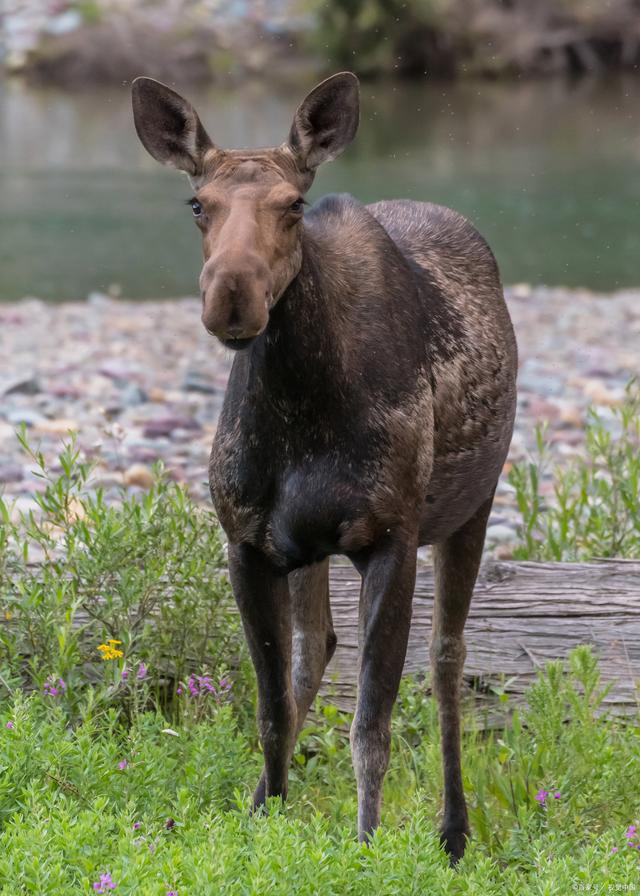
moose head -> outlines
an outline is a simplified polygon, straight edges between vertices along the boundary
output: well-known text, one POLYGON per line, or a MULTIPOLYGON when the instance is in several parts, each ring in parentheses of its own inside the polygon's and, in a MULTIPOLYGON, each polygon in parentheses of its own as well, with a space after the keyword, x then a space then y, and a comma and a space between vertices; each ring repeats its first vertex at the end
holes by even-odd
POLYGON ((276 148, 248 150, 222 150, 210 139, 192 105, 175 91, 155 80, 144 77, 135 80, 131 89, 136 130, 143 145, 156 160, 188 174, 194 193, 189 202, 196 224, 202 234, 204 262, 199 282, 202 300, 202 320, 206 329, 229 348, 242 349, 267 328, 270 311, 301 269, 304 198, 313 181, 316 170, 323 162, 336 158, 354 138, 359 120, 359 84, 355 75, 345 72, 334 75, 314 88, 297 109, 287 140, 276 148))

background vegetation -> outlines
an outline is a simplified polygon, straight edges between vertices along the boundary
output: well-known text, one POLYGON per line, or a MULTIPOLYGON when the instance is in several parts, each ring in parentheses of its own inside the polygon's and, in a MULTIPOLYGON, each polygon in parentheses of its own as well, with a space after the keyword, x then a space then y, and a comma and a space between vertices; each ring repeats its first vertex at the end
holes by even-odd
POLYGON ((4 13, 7 24, 5 63, 9 70, 21 72, 41 82, 56 82, 71 86, 108 81, 118 84, 143 70, 171 80, 203 82, 232 75, 292 73, 309 65, 354 68, 362 75, 396 74, 407 77, 504 76, 599 73, 614 69, 635 69, 640 61, 640 27, 637 0, 610 0, 606 4, 582 0, 289 0, 142 0, 124 3, 116 0, 17 1, 4 13))
MULTIPOLYGON (((460 867, 451 871, 437 841, 441 780, 437 715, 426 681, 404 680, 394 719, 392 763, 386 786, 383 826, 369 849, 356 845, 356 801, 346 729, 350 721, 329 703, 317 703, 314 719, 303 731, 294 756, 290 804, 272 803, 269 818, 248 815, 250 792, 259 772, 253 680, 222 568, 224 557, 219 531, 210 513, 192 505, 180 487, 158 478, 148 494, 107 507, 100 492, 88 490, 91 472, 71 442, 63 451, 53 473, 20 436, 45 482, 37 514, 17 516, 1 501, 0 588, 0 894, 108 892, 144 894, 388 894, 558 894, 634 890, 640 870, 638 790, 640 715, 624 720, 606 716, 596 660, 586 646, 573 652, 565 666, 551 663, 528 692, 526 709, 513 708, 503 692, 506 726, 486 733, 477 715, 467 714, 464 768, 474 839, 460 867)), ((557 474, 556 502, 545 506, 537 491, 538 473, 533 464, 513 472, 523 511, 523 556, 583 556, 591 552, 637 551, 637 509, 629 498, 637 478, 638 397, 631 387, 614 435, 597 416, 588 430, 586 462, 557 474), (623 519, 616 542, 604 539, 612 517, 623 519)))

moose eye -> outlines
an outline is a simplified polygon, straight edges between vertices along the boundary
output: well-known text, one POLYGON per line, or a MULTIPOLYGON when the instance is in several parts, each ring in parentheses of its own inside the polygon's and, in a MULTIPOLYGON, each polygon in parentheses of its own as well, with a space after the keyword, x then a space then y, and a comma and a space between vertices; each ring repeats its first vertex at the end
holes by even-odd
POLYGON ((190 201, 190 205, 193 213, 193 216, 197 218, 197 217, 201 216, 202 212, 202 205, 196 200, 194 199, 190 201))
POLYGON ((303 210, 304 202, 303 198, 299 198, 289 206, 289 211, 295 213, 299 213, 303 210))

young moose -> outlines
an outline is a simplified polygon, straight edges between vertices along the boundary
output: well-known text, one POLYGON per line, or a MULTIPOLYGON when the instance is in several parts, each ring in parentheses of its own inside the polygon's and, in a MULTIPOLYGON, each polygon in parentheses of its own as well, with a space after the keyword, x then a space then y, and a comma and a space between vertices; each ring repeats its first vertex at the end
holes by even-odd
POLYGON ((203 240, 204 264, 200 278, 203 326, 236 352, 208 471, 213 501, 229 542, 230 575, 257 676, 264 769, 253 798, 257 808, 271 795, 286 796, 288 768, 296 739, 336 645, 328 589, 328 557, 346 554, 361 575, 359 686, 351 742, 357 784, 359 837, 365 840, 379 824, 382 786, 390 751, 390 719, 404 663, 410 624, 418 545, 433 544, 436 589, 431 656, 442 731, 445 794, 442 840, 453 862, 462 856, 469 829, 461 776, 459 694, 465 652, 463 630, 479 566, 492 498, 511 438, 515 404, 516 347, 494 257, 483 239, 464 218, 447 208, 403 199, 364 206, 348 195, 325 197, 305 212, 304 197, 320 164, 338 156, 356 135, 359 113, 358 80, 342 72, 317 85, 298 108, 287 140, 275 149, 223 150, 211 141, 192 106, 168 87, 145 77, 133 82, 133 105, 137 135, 153 157, 188 173, 195 193, 190 205, 203 240))

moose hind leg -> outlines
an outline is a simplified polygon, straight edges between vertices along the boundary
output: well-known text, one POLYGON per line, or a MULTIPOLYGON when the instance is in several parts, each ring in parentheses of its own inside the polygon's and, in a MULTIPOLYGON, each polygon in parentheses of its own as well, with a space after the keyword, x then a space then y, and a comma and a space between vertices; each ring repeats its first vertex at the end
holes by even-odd
POLYGON ((357 706, 350 733, 351 747, 358 792, 358 837, 365 842, 380 822, 382 787, 389 759, 391 735, 391 716, 404 664, 411 619, 411 609, 416 573, 416 539, 402 539, 389 544, 382 550, 376 552, 362 565, 363 580, 360 600, 359 621, 360 655, 357 706))
POLYGON ((462 857, 470 831, 461 773, 460 716, 460 694, 463 666, 466 654, 463 631, 480 564, 489 514, 492 502, 492 497, 478 509, 471 519, 445 541, 433 546, 435 583, 435 591, 431 648, 432 679, 433 689, 438 701, 444 773, 444 813, 441 831, 441 840, 453 864, 462 857))
MULTIPOLYGON (((331 613, 329 591, 329 559, 300 569, 288 574, 293 628, 292 666, 293 690, 297 708, 296 737, 303 727, 307 713, 317 694, 325 669, 335 650, 337 639, 334 632, 331 613)), ((264 801, 265 774, 263 770, 256 791, 256 799, 264 801)))
POLYGON ((291 596, 293 631, 292 670, 294 694, 297 706, 298 732, 302 729, 307 713, 317 694, 326 667, 333 655, 337 642, 332 620, 329 590, 329 559, 293 572, 288 576, 291 596))

